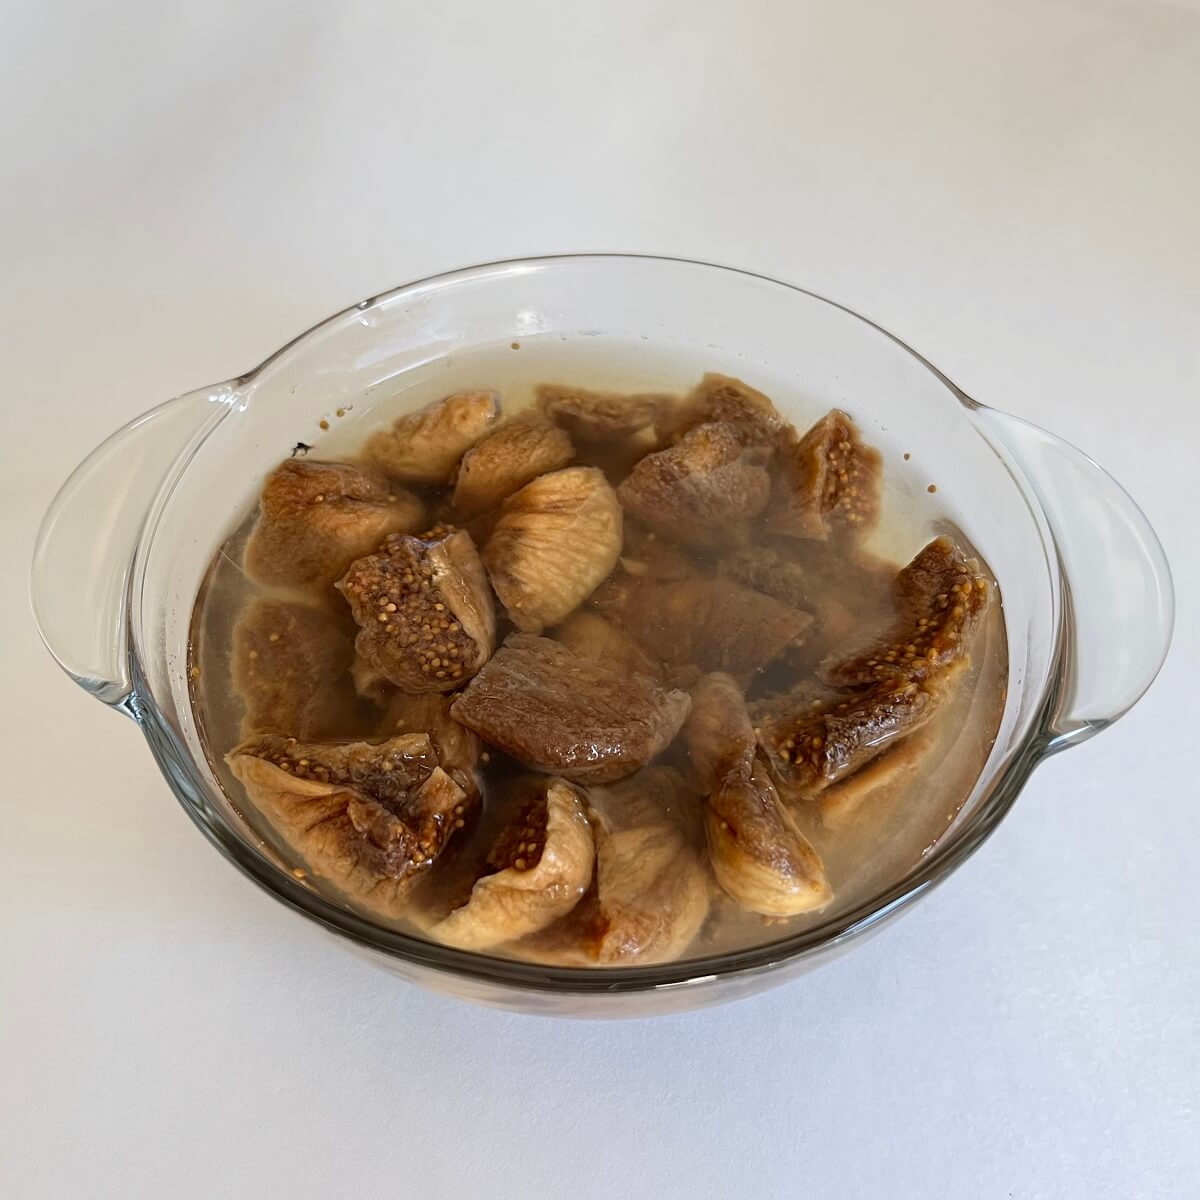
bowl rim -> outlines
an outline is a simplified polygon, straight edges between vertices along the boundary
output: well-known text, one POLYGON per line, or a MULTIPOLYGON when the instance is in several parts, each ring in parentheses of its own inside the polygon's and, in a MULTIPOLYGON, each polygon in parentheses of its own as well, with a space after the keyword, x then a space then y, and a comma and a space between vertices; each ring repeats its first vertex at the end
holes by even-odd
MULTIPOLYGON (((730 977, 760 974, 852 941, 900 913, 943 881, 979 849, 1006 816, 1035 766, 1052 748, 1047 725, 1065 689, 1064 647, 1069 644, 1070 606, 1059 605, 1054 632, 1054 644, 1043 693, 1031 707, 1026 733, 997 765, 971 819, 906 875, 847 911, 790 936, 748 948, 654 964, 604 967, 549 966, 456 949, 383 926, 304 886, 236 832, 220 806, 214 803, 184 740, 162 715, 139 663, 132 628, 128 638, 132 694, 125 708, 138 721, 157 763, 184 810, 217 850, 245 876, 291 909, 337 935, 393 960, 518 992, 588 995, 682 989, 730 977)), ((335 312, 282 345, 253 368, 230 381, 232 388, 246 387, 299 346, 344 320, 379 304, 495 271, 555 264, 586 265, 617 260, 672 264, 725 273, 802 295, 840 311, 881 334, 927 370, 967 410, 984 409, 931 362, 889 330, 843 303, 763 273, 687 257, 640 253, 601 252, 548 254, 490 261, 418 278, 335 312)), ((1004 467, 1035 517, 1040 508, 1025 482, 1000 455, 1004 467)), ((1063 582, 1056 552, 1047 556, 1058 588, 1063 582)), ((1049 529, 1039 520, 1039 532, 1049 551, 1055 549, 1049 529)), ((131 592, 140 582, 131 571, 128 586, 131 592)), ((126 604, 127 620, 134 607, 126 604)))

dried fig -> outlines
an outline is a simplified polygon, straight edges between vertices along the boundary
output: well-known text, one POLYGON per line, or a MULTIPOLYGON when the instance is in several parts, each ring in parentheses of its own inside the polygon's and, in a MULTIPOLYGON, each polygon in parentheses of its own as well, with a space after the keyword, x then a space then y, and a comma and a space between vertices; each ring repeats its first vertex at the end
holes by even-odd
POLYGON ((593 835, 580 791, 561 779, 549 779, 544 790, 503 833, 489 856, 490 872, 477 880, 466 903, 432 926, 430 933, 435 939, 463 950, 486 950, 540 931, 573 909, 591 883, 595 858, 593 835))
POLYGON ((553 640, 529 635, 512 634, 452 705, 451 714, 486 740, 529 768, 587 783, 609 782, 632 774, 669 745, 688 714, 690 702, 685 692, 665 690, 645 677, 614 671, 580 657, 553 640))
POLYGON ((657 423, 658 434, 663 441, 675 441, 697 426, 714 422, 728 423, 735 426, 743 443, 772 447, 787 424, 768 397, 739 380, 719 374, 708 373, 680 405, 661 411, 657 423))
POLYGON ((594 612, 582 610, 576 612, 554 632, 554 637, 574 654, 618 672, 629 674, 639 674, 655 680, 661 675, 661 667, 650 656, 643 652, 627 634, 594 612))
POLYGON ((810 615, 725 579, 692 578, 676 582, 659 582, 646 578, 617 576, 597 592, 592 603, 600 613, 631 635, 639 644, 672 666, 696 666, 703 670, 743 674, 762 669, 786 649, 800 642, 813 621, 810 615))
POLYGON ((524 632, 537 632, 561 622, 576 609, 613 570, 622 546, 622 513, 615 494, 598 469, 577 466, 541 476, 509 498, 482 555, 493 586, 513 623, 524 632))
POLYGON ((388 430, 375 433, 367 440, 365 456, 393 478, 404 482, 434 484, 451 483, 462 456, 485 435, 500 416, 499 400, 494 392, 479 391, 452 395, 402 417, 388 430))
POLYGON ((704 923, 711 903, 707 873, 698 853, 692 816, 684 810, 695 805, 678 773, 669 768, 651 767, 620 783, 592 790, 591 798, 596 844, 596 901, 586 941, 596 963, 607 964, 660 962, 675 959, 685 952, 704 923))
POLYGON ((990 586, 973 561, 969 562, 950 538, 944 536, 931 541, 896 576, 891 592, 897 617, 891 628, 868 648, 823 664, 821 675, 828 683, 839 686, 865 685, 898 674, 919 682, 964 656, 990 600, 990 586))
POLYGON ((452 700, 450 696, 430 692, 419 694, 395 692, 388 703, 380 725, 381 731, 389 736, 404 734, 427 734, 437 752, 440 764, 450 772, 471 772, 478 765, 481 749, 480 740, 476 734, 455 720, 450 711, 452 700))
POLYGON ((837 533, 860 538, 874 527, 879 513, 882 464, 880 453, 863 442, 857 426, 845 412, 834 409, 798 440, 791 430, 778 454, 779 468, 767 527, 775 533, 824 542, 837 533))
POLYGON ((675 403, 677 398, 669 395, 649 393, 624 394, 600 392, 560 385, 539 385, 536 391, 537 406, 542 413, 574 438, 585 443, 607 443, 636 434, 652 425, 659 412, 675 403))
POLYGON ((969 642, 989 601, 989 584, 963 557, 949 538, 936 538, 897 574, 892 591, 898 619, 883 639, 867 650, 826 662, 821 669, 822 678, 841 690, 803 685, 788 695, 762 701, 751 709, 760 732, 760 743, 777 778, 800 796, 812 796, 863 767, 885 750, 926 723, 956 685, 968 663, 969 642))
POLYGON ((680 580, 697 574, 698 569, 696 561, 687 551, 658 536, 627 517, 625 523, 625 536, 623 550, 619 561, 624 572, 631 576, 661 580, 680 580))
POLYGON ((453 834, 465 824, 471 799, 438 764, 437 755, 427 735, 395 737, 381 743, 307 743, 277 735, 262 735, 246 740, 226 757, 233 773, 243 785, 251 801, 306 861, 315 875, 324 877, 361 904, 388 917, 400 916, 412 882, 433 863, 453 834))
POLYGON ((233 628, 232 673, 234 691, 246 706, 241 728, 243 738, 256 731, 291 731, 304 739, 338 734, 358 723, 359 709, 347 672, 353 657, 353 645, 324 608, 295 602, 261 598, 250 603, 233 628))
POLYGON ((773 772, 787 793, 802 798, 813 796, 864 766, 900 739, 916 731, 933 716, 952 680, 949 672, 942 678, 917 683, 896 675, 865 688, 834 693, 806 683, 785 696, 765 699, 751 706, 751 714, 759 735, 759 743, 773 772))
POLYGON ((703 676, 692 687, 692 708, 685 730, 685 735, 691 770, 698 790, 705 795, 711 794, 731 775, 748 774, 752 771, 756 752, 756 736, 750 720, 742 690, 730 675, 718 672, 703 676))
POLYGON ((624 508, 655 533, 680 543, 703 548, 745 542, 749 535, 749 521, 766 508, 771 488, 766 451, 759 445, 745 446, 736 426, 728 422, 697 425, 667 449, 642 457, 616 492, 624 508))
POLYGON ((495 507, 510 495, 541 475, 565 467, 574 456, 574 448, 566 432, 535 414, 520 414, 501 425, 466 452, 460 465, 453 497, 454 507, 466 517, 472 517, 495 507))
POLYGON ((769 916, 787 917, 825 907, 833 896, 820 856, 799 830, 762 765, 758 762, 749 778, 741 774, 730 777, 711 795, 704 815, 710 862, 715 876, 722 889, 743 908, 769 916))
POLYGON ((821 604, 820 591, 801 564, 767 547, 747 547, 722 557, 718 568, 721 574, 744 586, 769 596, 790 607, 814 613, 821 604))
POLYGON ((833 898, 820 857, 795 824, 754 751, 755 736, 740 688, 730 676, 718 673, 705 676, 693 690, 693 710, 685 733, 697 779, 708 795, 704 816, 710 863, 720 887, 743 908, 770 916, 789 916, 823 907, 833 898))
POLYGON ((495 646, 495 616, 490 589, 473 543, 466 532, 436 529, 426 537, 391 537, 373 554, 355 561, 337 586, 346 597, 360 630, 355 643, 359 656, 397 687, 412 692, 454 690, 473 675, 488 658, 495 646))
POLYGON ((857 772, 826 790, 820 798, 820 813, 823 824, 829 828, 838 829, 847 825, 860 814, 864 804, 880 793, 891 790, 915 773, 933 744, 933 738, 927 729, 907 738, 857 772))
POLYGON ((327 587, 340 577, 353 560, 371 552, 390 534, 409 532, 421 526, 424 505, 409 492, 393 488, 376 472, 345 464, 300 460, 284 462, 267 477, 261 496, 259 518, 244 550, 244 568, 249 579, 268 586, 327 587))

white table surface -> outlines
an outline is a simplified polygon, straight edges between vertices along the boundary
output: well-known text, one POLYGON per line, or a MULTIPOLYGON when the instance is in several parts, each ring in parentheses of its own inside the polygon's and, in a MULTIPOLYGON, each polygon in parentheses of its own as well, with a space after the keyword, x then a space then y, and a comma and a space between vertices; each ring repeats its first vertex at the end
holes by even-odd
POLYGON ((4 1197, 941 1197, 1193 1197, 1200 1193, 1200 791, 1196 769, 1197 454, 1200 444, 1200 12, 1190 0, 920 0, 904 3, 470 3, 86 4, 10 6, 0 44, 3 109, 0 249, 5 436, 0 443, 3 800, 0 833, 0 1194, 4 1197), (412 277, 488 258, 566 249, 639 249, 727 261, 776 274, 849 302, 909 339, 973 394, 1069 435, 1125 482, 1160 531, 1175 568, 1181 618, 1172 659, 1146 700, 1114 730, 1041 768, 1002 829, 951 881, 883 936, 790 987, 721 1010, 631 1023, 561 1023, 486 1011, 409 988, 361 963, 243 880, 199 837, 158 776, 134 726, 77 691, 40 647, 27 612, 26 566, 37 519, 67 471, 107 433, 159 399, 237 373, 328 312, 412 277))

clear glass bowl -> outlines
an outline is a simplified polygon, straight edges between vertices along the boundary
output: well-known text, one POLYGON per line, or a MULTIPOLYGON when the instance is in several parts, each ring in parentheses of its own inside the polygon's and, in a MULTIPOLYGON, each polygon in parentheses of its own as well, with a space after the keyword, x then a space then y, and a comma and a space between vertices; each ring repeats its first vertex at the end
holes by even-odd
POLYGON ((1008 811, 1036 763, 1114 722, 1146 691, 1164 659, 1173 623, 1172 585, 1161 545, 1133 501, 1102 469, 1063 439, 972 400, 899 339, 843 306, 769 278, 696 262, 640 256, 591 255, 544 258, 483 265, 410 284, 346 310, 305 333, 245 376, 166 402, 111 436, 69 478, 50 507, 39 533, 32 570, 32 602, 43 638, 63 668, 96 697, 136 719, 182 807, 216 848, 265 890, 404 978, 470 999, 527 1011, 590 1016, 642 1015, 721 1002, 777 985, 821 962, 907 909, 977 849, 1008 811), (233 811, 206 758, 189 695, 189 626, 195 597, 214 551, 249 513, 262 477, 299 440, 317 441, 318 421, 340 405, 397 416, 395 393, 414 372, 426 378, 479 348, 552 343, 594 347, 642 345, 698 363, 739 364, 749 377, 787 380, 787 394, 805 398, 800 422, 835 403, 855 413, 867 436, 910 449, 939 487, 944 509, 988 560, 1000 583, 1009 644, 1009 687, 999 735, 981 776, 954 823, 912 871, 859 907, 764 946, 655 966, 602 969, 550 968, 447 948, 380 927, 324 897, 285 870, 233 811))

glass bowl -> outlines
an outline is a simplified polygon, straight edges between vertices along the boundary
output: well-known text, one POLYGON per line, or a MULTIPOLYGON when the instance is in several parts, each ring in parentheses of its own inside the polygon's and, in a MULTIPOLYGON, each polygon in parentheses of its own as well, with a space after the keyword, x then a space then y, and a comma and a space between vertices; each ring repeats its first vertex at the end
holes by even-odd
POLYGON ((913 349, 842 305, 769 278, 708 264, 647 256, 585 255, 487 264, 425 279, 365 301, 313 327, 244 376, 171 400, 134 420, 95 450, 66 481, 43 520, 32 565, 32 602, 42 637, 60 664, 84 689, 137 721, 169 785, 198 828, 227 859, 276 898, 405 979, 474 1000, 526 1011, 587 1016, 643 1015, 721 1002, 780 984, 827 959, 906 910, 974 852, 1007 814, 1036 763, 1111 724, 1144 694, 1164 659, 1173 626, 1173 591, 1162 547, 1134 502, 1103 470, 1067 441, 972 400, 913 349), (854 413, 868 441, 913 453, 915 478, 937 480, 940 507, 984 556, 999 580, 1008 640, 1008 688, 999 734, 982 772, 954 822, 903 878, 854 908, 751 949, 659 965, 596 969, 552 968, 451 949, 376 925, 295 879, 239 818, 210 767, 189 695, 189 634, 193 604, 215 549, 248 516, 262 477, 299 442, 325 444, 319 423, 353 407, 356 435, 403 412, 409 380, 464 382, 477 356, 517 346, 529 371, 558 352, 626 363, 680 361, 743 376, 765 388, 801 425, 835 404, 854 413))

